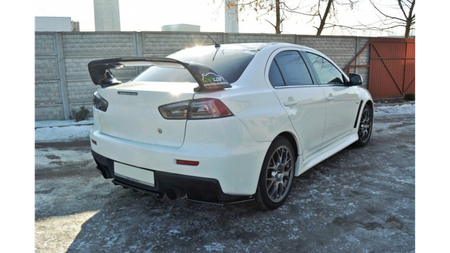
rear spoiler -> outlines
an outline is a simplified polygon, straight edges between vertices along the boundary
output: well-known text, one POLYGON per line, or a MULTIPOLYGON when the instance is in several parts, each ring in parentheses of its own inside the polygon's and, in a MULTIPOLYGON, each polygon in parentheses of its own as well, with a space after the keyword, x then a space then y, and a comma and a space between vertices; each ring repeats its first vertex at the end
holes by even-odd
POLYGON ((89 62, 88 67, 91 78, 95 85, 99 85, 104 88, 122 83, 121 81, 117 80, 111 71, 111 69, 120 69, 126 66, 152 66, 150 65, 166 68, 186 68, 193 77, 199 86, 194 89, 194 91, 207 91, 222 90, 225 88, 231 88, 231 85, 221 76, 213 70, 205 65, 193 63, 187 63, 169 58, 114 58, 110 59, 97 60, 89 62))

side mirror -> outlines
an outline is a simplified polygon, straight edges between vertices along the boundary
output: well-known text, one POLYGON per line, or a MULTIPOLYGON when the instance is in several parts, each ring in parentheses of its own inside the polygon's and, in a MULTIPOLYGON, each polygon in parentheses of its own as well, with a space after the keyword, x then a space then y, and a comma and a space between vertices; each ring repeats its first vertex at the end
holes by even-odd
POLYGON ((357 74, 350 73, 352 74, 349 75, 350 81, 350 85, 361 85, 363 83, 363 79, 361 75, 357 74))

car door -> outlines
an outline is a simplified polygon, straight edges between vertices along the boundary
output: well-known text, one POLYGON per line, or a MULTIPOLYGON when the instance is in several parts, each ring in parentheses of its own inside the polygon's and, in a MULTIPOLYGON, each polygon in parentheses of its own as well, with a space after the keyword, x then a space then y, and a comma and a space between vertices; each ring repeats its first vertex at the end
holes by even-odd
POLYGON ((312 154, 321 148, 326 118, 326 108, 325 97, 321 87, 314 82, 310 72, 306 65, 304 60, 299 51, 293 50, 281 50, 274 52, 268 62, 269 69, 268 72, 268 80, 274 88, 274 91, 284 109, 285 109, 294 128, 297 133, 303 152, 303 160, 312 154))
POLYGON ((345 84, 347 82, 343 73, 330 61, 324 57, 311 52, 306 52, 306 54, 316 72, 320 87, 322 88, 327 101, 327 108, 325 130, 323 136, 323 147, 324 147, 342 138, 351 133, 354 125, 356 115, 360 102, 354 88, 345 84))

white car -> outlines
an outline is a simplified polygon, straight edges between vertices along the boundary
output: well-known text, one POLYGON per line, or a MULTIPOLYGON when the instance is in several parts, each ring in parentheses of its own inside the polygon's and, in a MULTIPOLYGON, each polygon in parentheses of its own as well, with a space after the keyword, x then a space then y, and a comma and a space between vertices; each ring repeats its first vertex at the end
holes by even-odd
POLYGON ((145 193, 155 193, 161 198, 165 195, 171 199, 184 198, 195 201, 221 203, 234 203, 244 201, 254 201, 264 210, 276 209, 285 202, 291 189, 294 176, 298 176, 317 164, 353 143, 362 147, 370 141, 373 123, 373 101, 368 91, 360 86, 362 79, 361 75, 352 74, 348 77, 325 55, 308 47, 283 43, 267 43, 263 44, 233 44, 197 47, 183 50, 163 58, 119 58, 93 61, 88 64, 89 72, 94 83, 101 86, 94 94, 94 125, 90 133, 92 154, 104 178, 113 178, 113 183, 145 193), (117 80, 111 71, 126 66, 151 66, 132 80, 123 83, 117 80))

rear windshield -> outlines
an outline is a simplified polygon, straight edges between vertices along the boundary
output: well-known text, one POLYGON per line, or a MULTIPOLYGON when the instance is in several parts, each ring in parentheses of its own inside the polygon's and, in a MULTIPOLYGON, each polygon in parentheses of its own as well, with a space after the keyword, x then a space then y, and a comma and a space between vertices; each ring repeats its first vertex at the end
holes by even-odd
MULTIPOLYGON (((256 51, 243 48, 229 48, 199 47, 190 49, 183 50, 168 56, 170 58, 176 59, 188 63, 199 63, 207 66, 226 79, 230 83, 236 82, 256 54, 256 51)), ((194 78, 191 75, 186 69, 170 68, 164 68, 152 66, 134 79, 133 81, 146 81, 169 82, 195 82, 194 78)))

